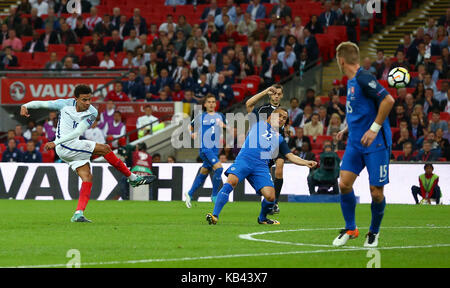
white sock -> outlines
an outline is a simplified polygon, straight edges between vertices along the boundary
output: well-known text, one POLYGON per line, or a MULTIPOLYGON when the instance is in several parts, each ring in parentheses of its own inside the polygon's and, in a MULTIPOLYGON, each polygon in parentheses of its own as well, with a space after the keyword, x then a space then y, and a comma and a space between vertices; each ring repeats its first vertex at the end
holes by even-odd
POLYGON ((137 179, 137 175, 133 173, 131 173, 131 175, 127 178, 131 181, 135 181, 137 179))
POLYGON ((75 214, 76 212, 76 214, 83 213, 83 211, 81 210, 76 210, 75 214))

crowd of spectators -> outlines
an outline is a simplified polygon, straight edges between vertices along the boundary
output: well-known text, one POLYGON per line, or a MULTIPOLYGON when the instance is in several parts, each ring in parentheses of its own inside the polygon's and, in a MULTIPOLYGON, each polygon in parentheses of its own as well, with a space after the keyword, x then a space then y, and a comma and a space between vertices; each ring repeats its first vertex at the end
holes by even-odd
POLYGON ((9 15, 2 20, 0 32, 0 70, 10 67, 35 68, 59 71, 89 68, 133 68, 127 81, 122 82, 122 90, 117 86, 107 98, 116 101, 142 100, 147 101, 181 101, 191 103, 199 103, 206 94, 213 93, 220 102, 220 110, 234 102, 233 85, 252 75, 259 75, 261 90, 297 70, 303 72, 319 58, 319 49, 314 34, 323 32, 331 25, 346 25, 349 40, 356 42, 355 29, 357 16, 362 25, 372 16, 363 14, 366 1, 312 1, 322 3, 323 11, 314 16, 306 23, 301 16, 295 14, 286 0, 221 1, 220 7, 216 0, 204 1, 187 1, 183 0, 165 1, 165 5, 209 4, 202 10, 200 22, 195 19, 188 19, 183 15, 168 14, 162 23, 143 17, 139 8, 135 8, 131 16, 120 11, 126 7, 115 7, 110 11, 99 11, 100 0, 81 0, 83 14, 67 13, 67 0, 21 0, 20 5, 11 7, 9 15), (49 53, 35 56, 33 60, 23 54, 33 54, 37 52, 49 53), (265 3, 271 4, 271 9, 266 9, 265 3), (54 45, 65 47, 56 49, 54 45))

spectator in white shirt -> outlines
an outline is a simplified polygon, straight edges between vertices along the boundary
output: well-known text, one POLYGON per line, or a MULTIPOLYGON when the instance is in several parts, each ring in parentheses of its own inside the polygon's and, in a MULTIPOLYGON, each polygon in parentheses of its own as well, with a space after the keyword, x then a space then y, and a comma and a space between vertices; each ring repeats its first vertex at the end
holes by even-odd
POLYGON ((137 119, 136 128, 138 129, 142 127, 144 127, 144 128, 140 130, 139 129, 138 136, 140 138, 150 133, 151 130, 154 126, 159 124, 159 122, 158 118, 152 115, 152 108, 150 105, 146 105, 148 106, 145 106, 145 115, 142 116, 137 119), (154 124, 145 127, 144 126, 149 124, 152 123, 154 124))
POLYGON ((37 16, 40 17, 43 15, 47 15, 48 13, 48 7, 49 9, 48 3, 42 0, 37 0, 36 3, 33 4, 32 7, 37 9, 38 11, 37 16))
POLYGON ((104 55, 104 59, 101 61, 100 66, 100 67, 104 67, 108 69, 114 68, 115 66, 115 64, 113 60, 111 60, 110 55, 107 51, 104 55))
POLYGON ((79 14, 76 13, 78 12, 74 12, 71 16, 66 19, 66 23, 69 25, 70 29, 75 30, 77 26, 77 21, 79 14))
POLYGON ((168 24, 172 24, 175 32, 177 27, 176 23, 173 22, 173 16, 170 14, 168 14, 167 17, 167 22, 161 24, 159 28, 160 33, 162 31, 168 33, 168 24))

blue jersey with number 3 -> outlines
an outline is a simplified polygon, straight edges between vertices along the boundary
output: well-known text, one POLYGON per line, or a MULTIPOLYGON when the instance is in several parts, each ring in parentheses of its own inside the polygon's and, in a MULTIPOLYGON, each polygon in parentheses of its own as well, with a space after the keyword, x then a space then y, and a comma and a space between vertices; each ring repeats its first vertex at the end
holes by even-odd
POLYGON ((347 84, 346 114, 346 118, 348 126, 348 144, 362 152, 367 153, 388 149, 392 144, 392 137, 388 118, 384 121, 380 130, 372 144, 368 147, 364 147, 360 142, 363 136, 371 126, 377 116, 380 103, 389 94, 386 90, 376 79, 371 73, 359 68, 354 78, 350 79, 347 84))

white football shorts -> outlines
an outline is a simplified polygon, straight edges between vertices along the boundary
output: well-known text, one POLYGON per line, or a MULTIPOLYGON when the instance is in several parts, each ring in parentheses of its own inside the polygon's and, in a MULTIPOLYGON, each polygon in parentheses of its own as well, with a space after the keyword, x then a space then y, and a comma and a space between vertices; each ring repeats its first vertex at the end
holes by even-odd
POLYGON ((90 159, 95 148, 96 142, 88 140, 81 140, 78 139, 65 142, 56 146, 55 150, 60 159, 69 164, 69 165, 76 173, 76 169, 86 164, 86 163, 90 163, 90 159))

